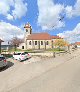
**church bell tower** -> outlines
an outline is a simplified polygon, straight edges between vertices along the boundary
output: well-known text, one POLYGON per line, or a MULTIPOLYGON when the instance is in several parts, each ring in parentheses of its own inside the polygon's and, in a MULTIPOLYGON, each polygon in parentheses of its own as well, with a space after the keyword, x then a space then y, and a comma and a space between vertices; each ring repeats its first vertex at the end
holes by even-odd
POLYGON ((32 28, 30 24, 28 22, 27 25, 26 23, 24 27, 26 32, 26 36, 30 35, 31 33, 32 35, 32 28))
POLYGON ((24 27, 25 31, 24 39, 25 45, 26 50, 27 48, 27 37, 32 34, 32 28, 30 24, 28 22, 27 25, 26 23, 24 27))

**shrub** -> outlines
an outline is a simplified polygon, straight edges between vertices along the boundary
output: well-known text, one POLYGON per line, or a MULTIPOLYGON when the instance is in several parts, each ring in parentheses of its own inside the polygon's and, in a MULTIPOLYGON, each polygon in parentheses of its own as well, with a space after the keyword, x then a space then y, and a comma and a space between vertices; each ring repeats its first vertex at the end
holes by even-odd
POLYGON ((12 54, 1 54, 4 56, 10 58, 12 57, 12 54))

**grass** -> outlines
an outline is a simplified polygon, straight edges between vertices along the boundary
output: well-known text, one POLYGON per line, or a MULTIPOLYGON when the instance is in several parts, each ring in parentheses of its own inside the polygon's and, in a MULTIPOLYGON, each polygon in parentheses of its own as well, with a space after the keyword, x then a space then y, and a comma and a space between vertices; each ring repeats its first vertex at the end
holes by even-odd
MULTIPOLYGON (((9 49, 8 51, 4 50, 1 52, 6 52, 4 53, 8 52, 12 53, 10 52, 19 52, 24 51, 25 52, 34 53, 36 51, 29 49, 31 50, 23 50, 19 49, 13 50, 15 49, 9 49)), ((52 51, 57 52, 63 52, 64 50, 59 48, 56 48, 52 49, 47 49, 43 51, 45 51, 54 52, 52 51)))
POLYGON ((2 52, 18 52, 22 51, 29 52, 33 52, 33 50, 26 50, 16 49, 16 51, 13 47, 13 49, 6 50, 2 50, 2 52))

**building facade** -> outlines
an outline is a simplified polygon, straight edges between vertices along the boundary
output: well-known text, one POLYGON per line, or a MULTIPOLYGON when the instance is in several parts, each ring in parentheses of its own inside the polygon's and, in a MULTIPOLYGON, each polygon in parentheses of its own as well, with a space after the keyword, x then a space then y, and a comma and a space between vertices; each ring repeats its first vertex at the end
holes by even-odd
POLYGON ((32 28, 30 24, 29 23, 24 26, 25 30, 24 43, 21 43, 18 48, 21 49, 26 49, 24 50, 29 49, 47 49, 54 48, 54 43, 56 39, 62 39, 58 36, 52 36, 49 34, 45 32, 41 33, 32 33, 32 28))

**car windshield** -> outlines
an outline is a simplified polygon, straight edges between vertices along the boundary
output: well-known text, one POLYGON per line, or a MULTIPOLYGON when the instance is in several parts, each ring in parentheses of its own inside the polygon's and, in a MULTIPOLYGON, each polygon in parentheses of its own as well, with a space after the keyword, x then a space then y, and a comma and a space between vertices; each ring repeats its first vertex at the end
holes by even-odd
POLYGON ((25 53, 20 54, 23 55, 25 55, 25 53))
POLYGON ((14 55, 20 55, 22 53, 14 53, 14 55))
POLYGON ((28 54, 28 52, 23 52, 26 54, 28 54))

